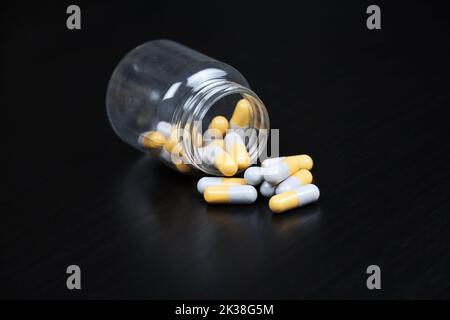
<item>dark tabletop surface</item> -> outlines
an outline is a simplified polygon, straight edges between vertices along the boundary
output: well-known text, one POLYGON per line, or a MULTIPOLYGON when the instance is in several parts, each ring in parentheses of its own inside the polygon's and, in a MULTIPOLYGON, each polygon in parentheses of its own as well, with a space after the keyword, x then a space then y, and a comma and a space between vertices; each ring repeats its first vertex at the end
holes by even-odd
POLYGON ((5 5, 2 11, 2 109, 7 111, 2 124, 6 131, 2 155, 6 162, 0 226, 1 243, 0 296, 7 298, 290 298, 450 298, 450 159, 448 109, 450 105, 449 16, 443 2, 382 4, 382 30, 370 31, 365 27, 367 2, 301 4, 223 3, 212 4, 135 2, 81 4, 82 30, 67 31, 65 10, 70 3, 40 3, 5 5), (309 153, 315 159, 314 178, 321 191, 320 202, 276 217, 269 211, 267 199, 260 197, 253 206, 207 206, 196 190, 196 179, 180 175, 124 144, 112 131, 105 113, 106 84, 115 65, 129 50, 142 43, 157 38, 171 38, 239 69, 270 110, 271 127, 280 129, 281 154, 309 153), (366 287, 366 266, 379 264, 382 274, 382 290, 369 291, 366 287), (82 269, 82 291, 66 289, 66 267, 75 264, 82 269))

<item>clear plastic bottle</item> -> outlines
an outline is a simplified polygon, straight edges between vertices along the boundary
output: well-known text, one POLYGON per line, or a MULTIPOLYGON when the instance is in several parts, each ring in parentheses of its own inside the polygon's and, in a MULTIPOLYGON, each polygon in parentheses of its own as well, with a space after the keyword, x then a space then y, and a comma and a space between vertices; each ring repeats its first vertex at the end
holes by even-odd
POLYGON ((248 127, 258 139, 248 138, 244 140, 251 159, 254 162, 266 145, 269 126, 269 118, 265 106, 254 92, 250 90, 247 81, 237 70, 230 66, 170 40, 153 40, 137 47, 127 54, 115 68, 108 85, 106 103, 109 120, 117 135, 128 144, 146 153, 150 153, 157 156, 170 166, 182 172, 199 173, 214 175, 222 175, 213 165, 204 162, 201 157, 202 143, 198 142, 213 116, 222 115, 229 119, 233 112, 236 104, 241 99, 246 99, 251 107, 251 120, 248 127), (176 132, 176 138, 182 150, 183 165, 178 165, 164 148, 144 148, 139 140, 143 133, 158 130, 163 126, 170 127, 171 132, 176 132))

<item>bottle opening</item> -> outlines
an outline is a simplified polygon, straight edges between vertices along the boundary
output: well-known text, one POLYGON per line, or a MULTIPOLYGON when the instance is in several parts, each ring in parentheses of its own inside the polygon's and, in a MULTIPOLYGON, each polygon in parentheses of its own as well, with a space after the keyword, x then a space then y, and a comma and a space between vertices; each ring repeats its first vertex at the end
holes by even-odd
POLYGON ((178 139, 182 140, 183 154, 183 162, 209 175, 232 175, 233 170, 227 166, 226 153, 223 159, 225 167, 216 161, 221 157, 221 149, 235 157, 234 149, 230 147, 230 141, 242 141, 248 154, 248 165, 247 160, 240 161, 237 172, 243 171, 249 165, 256 163, 259 156, 267 144, 269 127, 270 127, 268 114, 264 105, 257 95, 248 88, 232 82, 221 80, 216 80, 206 85, 187 100, 180 110, 174 117, 174 122, 178 130, 178 139))

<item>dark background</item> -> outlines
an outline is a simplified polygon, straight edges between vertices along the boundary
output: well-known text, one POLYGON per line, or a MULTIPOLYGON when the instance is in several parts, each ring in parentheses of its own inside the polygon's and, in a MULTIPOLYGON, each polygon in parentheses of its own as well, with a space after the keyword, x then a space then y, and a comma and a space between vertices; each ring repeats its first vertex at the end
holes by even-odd
POLYGON ((19 3, 2 4, 2 100, 4 139, 2 155, 6 177, 2 184, 0 297, 9 298, 235 298, 284 298, 450 298, 450 159, 448 113, 450 98, 449 13, 443 2, 374 2, 382 8, 382 30, 367 30, 365 9, 371 2, 314 1, 297 3, 219 2, 74 2, 82 8, 82 31, 69 31, 66 27, 66 8, 71 2, 54 3, 39 1, 33 4, 19 3), (314 177, 322 192, 319 203, 275 217, 268 209, 268 200, 261 196, 253 206, 213 206, 205 204, 195 188, 196 180, 180 175, 121 142, 110 127, 105 112, 106 84, 116 64, 130 50, 141 43, 158 38, 170 38, 240 69, 269 110, 272 128, 281 128, 281 154, 310 153, 315 160, 314 177), (366 287, 366 266, 377 263, 382 269, 382 290, 369 291, 366 287), (66 268, 73 263, 82 269, 82 291, 66 289, 66 268))

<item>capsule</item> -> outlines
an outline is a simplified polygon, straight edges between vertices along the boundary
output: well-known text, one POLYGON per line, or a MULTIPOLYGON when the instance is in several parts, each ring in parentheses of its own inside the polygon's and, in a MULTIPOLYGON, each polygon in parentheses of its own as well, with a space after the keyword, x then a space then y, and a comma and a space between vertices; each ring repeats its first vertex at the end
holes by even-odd
POLYGON ((269 167, 279 162, 285 158, 286 157, 276 157, 274 158, 270 158, 266 159, 261 163, 261 167, 269 167))
POLYGON ((246 99, 245 98, 240 100, 239 100, 235 107, 235 108, 229 123, 231 129, 236 129, 245 128, 249 127, 251 121, 252 109, 250 102, 246 99))
POLYGON ((209 128, 211 129, 206 130, 203 135, 203 145, 206 146, 210 144, 212 142, 216 140, 222 140, 223 138, 223 136, 220 130, 213 128, 209 128))
POLYGON ((279 184, 276 189, 276 194, 278 194, 292 190, 303 185, 310 184, 312 183, 313 177, 310 171, 305 169, 301 169, 295 173, 279 184))
POLYGON ((177 143, 179 142, 178 139, 177 130, 172 130, 172 131, 169 136, 166 140, 164 145, 164 149, 166 149, 170 154, 172 151, 172 150, 177 143))
POLYGON ((229 123, 227 119, 223 116, 215 116, 211 121, 208 128, 217 130, 221 133, 222 137, 223 137, 229 128, 229 123))
POLYGON ((205 201, 212 204, 250 204, 254 202, 257 198, 257 193, 256 189, 252 186, 248 185, 220 185, 218 186, 212 186, 205 189, 204 196, 205 201))
POLYGON ((235 160, 221 147, 217 145, 218 141, 217 143, 213 143, 207 146, 202 148, 201 153, 202 161, 206 162, 207 164, 212 165, 218 170, 225 176, 232 176, 236 174, 238 170, 238 166, 235 160))
POLYGON ((177 170, 183 173, 190 171, 190 167, 184 162, 183 149, 181 144, 177 143, 172 149, 171 154, 171 161, 175 166, 177 170))
POLYGON ((244 174, 244 178, 249 185, 259 185, 263 180, 263 171, 261 167, 253 166, 255 167, 250 167, 246 170, 244 174))
POLYGON ((164 135, 161 132, 157 131, 149 131, 141 134, 138 139, 138 144, 144 148, 157 149, 161 148, 165 143, 166 139, 164 135))
POLYGON ((297 155, 295 156, 290 156, 286 157, 282 160, 266 168, 264 174, 264 179, 268 182, 274 185, 278 184, 300 169, 306 169, 310 170, 313 166, 313 162, 311 158, 307 155, 297 155))
POLYGON ((158 122, 156 130, 156 131, 160 132, 167 138, 169 138, 171 134, 172 131, 172 127, 170 123, 163 121, 158 122))
POLYGON ((292 209, 303 206, 318 200, 320 196, 320 192, 317 186, 313 184, 306 184, 308 185, 301 186, 290 191, 285 192, 274 196, 270 199, 269 204, 270 209, 275 213, 281 213, 286 211, 292 209))
POLYGON ((228 132, 224 139, 226 152, 232 156, 237 163, 240 170, 248 168, 250 164, 250 157, 247 151, 245 144, 240 135, 234 132, 228 132))
POLYGON ((164 148, 162 148, 160 152, 160 157, 165 160, 165 161, 170 163, 171 161, 171 154, 164 148))
POLYGON ((276 186, 275 186, 271 184, 266 181, 265 181, 261 184, 260 189, 260 193, 265 197, 270 197, 275 194, 276 186))
POLYGON ((213 186, 226 185, 245 185, 247 184, 244 178, 234 178, 212 177, 204 177, 200 179, 199 180, 197 184, 197 189, 200 194, 203 194, 206 188, 213 186))

